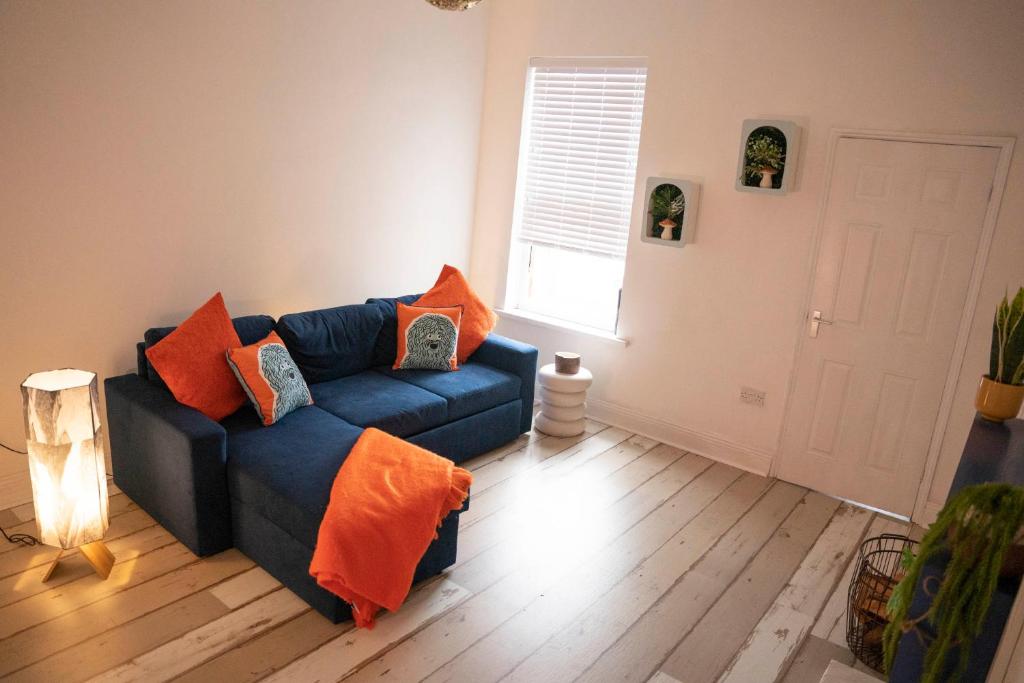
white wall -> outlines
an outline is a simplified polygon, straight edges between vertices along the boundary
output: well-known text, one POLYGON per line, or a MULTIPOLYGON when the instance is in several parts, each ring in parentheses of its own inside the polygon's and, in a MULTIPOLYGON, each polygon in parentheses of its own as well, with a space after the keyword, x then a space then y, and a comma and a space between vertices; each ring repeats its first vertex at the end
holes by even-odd
MULTIPOLYGON (((658 434, 752 467, 765 467, 777 451, 797 334, 803 333, 802 307, 809 270, 809 246, 822 196, 828 129, 839 127, 1024 136, 1024 58, 1020 49, 1024 10, 1022 3, 871 0, 857 3, 763 2, 727 0, 492 0, 472 271, 473 282, 493 301, 501 303, 512 210, 525 72, 530 56, 647 56, 649 60, 646 113, 640 148, 639 187, 649 175, 702 177, 703 187, 696 242, 679 251, 641 243, 635 230, 629 245, 620 332, 633 341, 628 348, 506 319, 502 332, 538 344, 545 359, 559 346, 584 352, 584 363, 596 372, 592 407, 626 416, 658 434), (767 197, 733 190, 741 123, 744 118, 791 118, 804 126, 798 191, 785 197, 767 197), (767 406, 760 410, 737 401, 741 384, 767 390, 767 406)), ((986 370, 990 312, 1005 288, 1024 284, 1024 163, 1013 162, 963 374, 930 499, 943 501, 973 415, 972 402, 976 378, 986 370)), ((643 209, 639 194, 634 206, 634 227, 643 209)))
MULTIPOLYGON (((176 323, 220 289, 232 314, 284 313, 427 289, 443 263, 468 264, 481 110, 488 7, 464 13, 440 12, 421 0, 354 2, 198 0, 178 1, 0 2, 0 364, 0 440, 24 446, 19 384, 32 371, 71 365, 111 376, 134 367, 134 343, 148 326, 176 323)), ((24 458, 0 451, 0 507, 25 494, 24 458)))

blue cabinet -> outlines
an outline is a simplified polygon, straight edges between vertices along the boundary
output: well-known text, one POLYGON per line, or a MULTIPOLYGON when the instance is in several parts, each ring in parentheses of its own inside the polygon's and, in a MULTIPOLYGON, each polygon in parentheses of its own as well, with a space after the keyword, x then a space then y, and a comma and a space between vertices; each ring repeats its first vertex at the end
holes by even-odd
MULTIPOLYGON (((975 419, 950 491, 950 496, 970 485, 989 482, 1001 482, 1024 485, 1024 420, 1011 420, 1000 424, 987 421, 979 417, 975 419)), ((968 672, 960 681, 984 683, 1021 583, 1020 576, 1000 580, 989 611, 982 634, 972 645, 968 672)), ((903 635, 890 678, 891 682, 914 683, 920 680, 924 653, 924 649, 917 635, 913 632, 903 635)), ((939 558, 923 572, 922 584, 917 587, 910 614, 917 615, 927 611, 932 596, 922 586, 933 586, 937 578, 941 578, 946 562, 945 558, 939 558)), ((930 634, 929 624, 925 623, 923 629, 930 634)))

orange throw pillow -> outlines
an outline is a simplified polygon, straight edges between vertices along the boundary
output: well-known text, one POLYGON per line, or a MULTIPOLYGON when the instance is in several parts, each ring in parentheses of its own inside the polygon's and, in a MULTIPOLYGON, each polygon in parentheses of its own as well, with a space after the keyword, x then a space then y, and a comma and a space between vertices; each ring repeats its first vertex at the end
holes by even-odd
POLYGON ((484 342, 497 323, 497 316, 475 293, 461 272, 452 266, 445 265, 434 287, 416 301, 415 306, 445 307, 462 306, 463 312, 457 351, 457 361, 463 364, 484 342))
POLYGON ((307 385, 281 338, 273 330, 266 338, 252 345, 230 349, 226 353, 228 363, 242 387, 245 391, 265 426, 270 426, 289 413, 301 407, 312 405, 313 401, 307 385))
POLYGON ((230 348, 242 345, 225 306, 222 295, 218 292, 172 332, 159 342, 146 350, 146 355, 178 402, 198 410, 216 422, 233 413, 245 403, 246 397, 225 358, 225 352, 230 348))
POLYGON ((397 302, 397 354, 393 369, 426 369, 452 371, 458 369, 456 352, 460 335, 460 324, 462 316, 462 308, 458 306, 437 308, 410 306, 397 302))

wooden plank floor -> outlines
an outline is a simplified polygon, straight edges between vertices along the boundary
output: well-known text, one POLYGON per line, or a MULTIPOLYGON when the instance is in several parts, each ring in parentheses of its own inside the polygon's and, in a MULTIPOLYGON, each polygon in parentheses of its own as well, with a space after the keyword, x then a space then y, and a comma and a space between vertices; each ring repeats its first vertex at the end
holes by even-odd
MULTIPOLYGON (((47 585, 39 581, 56 550, 0 544, 0 679, 15 681, 342 681, 520 682, 618 681, 707 683, 818 682, 831 660, 854 664, 844 644, 844 596, 856 550, 863 538, 885 531, 907 531, 907 525, 790 484, 753 475, 615 428, 589 421, 585 435, 563 439, 532 433, 466 464, 475 475, 471 509, 461 517, 458 563, 440 576, 416 587, 399 613, 385 615, 372 632, 329 623, 237 550, 198 560, 122 493, 113 494, 108 542, 118 560, 108 581, 98 581, 80 555, 67 558, 47 585)), ((34 533, 31 504, 0 511, 0 522, 11 531, 34 533)))

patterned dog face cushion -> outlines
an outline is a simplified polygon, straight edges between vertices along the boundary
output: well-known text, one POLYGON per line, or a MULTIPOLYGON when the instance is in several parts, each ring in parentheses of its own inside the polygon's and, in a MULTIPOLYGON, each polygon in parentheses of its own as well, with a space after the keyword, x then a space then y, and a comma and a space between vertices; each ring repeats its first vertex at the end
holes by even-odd
POLYGON ((461 307, 431 308, 413 306, 397 303, 397 328, 398 350, 393 369, 424 369, 450 371, 457 369, 457 349, 462 311, 461 307))
POLYGON ((289 413, 303 406, 312 405, 313 401, 308 388, 299 370, 281 339, 274 331, 265 338, 253 345, 228 350, 226 355, 229 365, 260 416, 264 425, 270 426, 289 413))

